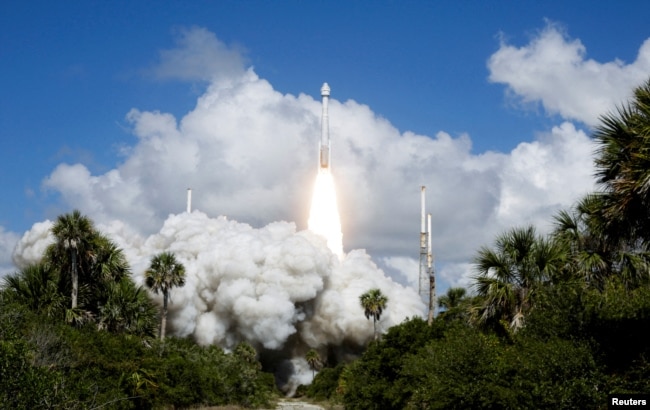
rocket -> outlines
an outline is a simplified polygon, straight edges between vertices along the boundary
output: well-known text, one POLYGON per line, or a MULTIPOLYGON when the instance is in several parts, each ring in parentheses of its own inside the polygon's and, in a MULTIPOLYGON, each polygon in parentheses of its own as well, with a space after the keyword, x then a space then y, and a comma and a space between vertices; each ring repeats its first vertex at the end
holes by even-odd
POLYGON ((331 156, 330 149, 329 124, 328 115, 328 103, 330 92, 330 87, 325 82, 321 88, 322 104, 321 134, 319 154, 320 152, 320 168, 329 169, 331 156))

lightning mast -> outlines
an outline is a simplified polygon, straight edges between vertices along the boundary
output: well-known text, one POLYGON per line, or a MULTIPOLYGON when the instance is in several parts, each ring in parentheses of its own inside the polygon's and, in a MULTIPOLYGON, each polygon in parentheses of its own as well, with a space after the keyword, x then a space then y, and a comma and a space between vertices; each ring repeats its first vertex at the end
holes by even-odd
POLYGON ((427 216, 427 236, 428 240, 427 253, 427 274, 429 279, 428 320, 428 324, 431 325, 433 321, 435 308, 436 288, 434 267, 433 263, 432 242, 431 217, 430 212, 427 216))
POLYGON ((421 185, 421 218, 420 241, 419 279, 419 295, 426 300, 429 298, 429 281, 427 267, 427 234, 425 222, 425 197, 426 187, 421 185))

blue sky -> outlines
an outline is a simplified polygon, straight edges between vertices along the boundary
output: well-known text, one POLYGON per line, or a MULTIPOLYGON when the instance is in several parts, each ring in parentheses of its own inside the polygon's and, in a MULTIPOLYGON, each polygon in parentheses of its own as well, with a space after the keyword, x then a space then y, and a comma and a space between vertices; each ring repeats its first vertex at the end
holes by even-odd
MULTIPOLYGON (((213 192, 198 196, 197 205, 214 217, 223 212, 257 227, 279 219, 295 220, 300 230, 305 228, 305 195, 290 193, 300 177, 292 174, 262 205, 254 200, 264 183, 245 185, 272 175, 282 178, 283 163, 292 161, 291 156, 260 166, 245 162, 231 180, 171 180, 166 188, 134 175, 166 163, 145 151, 147 113, 170 113, 178 123, 195 110, 200 99, 223 98, 208 91, 217 77, 231 80, 247 70, 273 89, 256 88, 260 100, 268 96, 271 106, 278 95, 297 100, 277 107, 288 124, 294 116, 282 110, 303 109, 317 113, 320 85, 327 80, 332 88, 332 98, 342 103, 332 111, 334 164, 339 164, 342 202, 352 204, 344 214, 344 243, 367 249, 381 264, 408 271, 411 261, 409 234, 417 241, 419 184, 432 187, 428 198, 438 227, 439 260, 449 266, 447 281, 454 284, 466 275, 466 263, 477 246, 490 240, 494 233, 518 223, 538 223, 591 188, 584 176, 589 174, 585 137, 596 120, 598 107, 615 107, 638 83, 650 77, 649 65, 636 58, 650 34, 646 22, 650 6, 644 1, 605 2, 577 1, 428 2, 256 1, 68 1, 11 1, 0 4, 0 178, 5 199, 0 205, 1 260, 8 267, 13 242, 34 224, 77 207, 99 221, 124 220, 144 234, 154 231, 169 213, 182 212, 183 187, 190 184, 213 192), (432 140, 423 160, 434 165, 410 168, 413 161, 393 158, 408 145, 404 138, 409 132, 432 140), (148 223, 127 220, 124 213, 146 196, 160 199, 147 205, 148 223), (125 184, 122 190, 98 189, 81 192, 80 186, 107 186, 116 173, 125 184), (567 176, 566 187, 552 188, 548 168, 557 160, 555 171, 567 176), (74 172, 60 169, 60 164, 81 165, 74 172), (386 176, 373 169, 386 161, 386 176), (360 159, 357 168, 344 161, 355 157, 360 159), (336 158, 338 128, 340 149, 347 151, 336 158), (415 233, 403 220, 412 216, 415 233), (177 59, 190 55, 193 66, 177 59), (180 191, 173 195, 159 194, 164 189, 180 191), (588 106, 599 98, 605 99, 601 106, 588 106), (530 175, 530 180, 514 178, 522 174, 530 175)), ((237 134, 235 122, 223 126, 252 146, 277 135, 237 134)), ((265 107, 235 120, 256 122, 265 107)), ((307 169, 299 158, 291 172, 307 169)), ((279 126, 267 134, 292 132, 279 126)))

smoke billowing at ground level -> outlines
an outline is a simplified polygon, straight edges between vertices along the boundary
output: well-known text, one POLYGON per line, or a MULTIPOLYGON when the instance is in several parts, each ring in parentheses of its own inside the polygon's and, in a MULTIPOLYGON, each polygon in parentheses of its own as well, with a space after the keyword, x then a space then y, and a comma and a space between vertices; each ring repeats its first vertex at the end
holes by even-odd
MULTIPOLYGON (((123 249, 131 266, 135 283, 144 284, 143 274, 153 255, 163 251, 172 251, 186 268, 186 285, 172 290, 168 322, 170 334, 180 337, 191 337, 203 345, 215 344, 230 350, 240 342, 248 342, 258 349, 265 364, 283 372, 277 375, 289 390, 298 383, 310 382, 311 373, 303 358, 308 349, 317 349, 322 357, 336 354, 338 360, 373 338, 373 323, 366 319, 359 303, 359 296, 371 288, 379 288, 388 298, 388 304, 379 324, 384 330, 410 317, 422 314, 424 306, 415 290, 396 283, 379 269, 364 250, 353 250, 339 258, 328 247, 325 239, 307 230, 298 232, 293 222, 273 222, 259 229, 223 217, 211 218, 200 211, 168 216, 159 232, 144 237, 119 221, 97 226, 123 249)), ((52 223, 48 221, 35 224, 18 243, 13 258, 18 267, 40 260, 44 248, 54 240, 49 232, 52 223)), ((161 304, 160 296, 152 295, 161 304)))

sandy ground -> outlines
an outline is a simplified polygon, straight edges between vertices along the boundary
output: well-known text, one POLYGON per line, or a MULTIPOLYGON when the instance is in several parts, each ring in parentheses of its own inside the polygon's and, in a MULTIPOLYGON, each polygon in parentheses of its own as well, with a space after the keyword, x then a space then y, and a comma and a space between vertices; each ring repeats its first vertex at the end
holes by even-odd
MULTIPOLYGON (((277 405, 274 409, 266 409, 269 410, 327 410, 327 408, 317 405, 292 399, 281 399, 277 405)), ((244 410, 244 408, 237 406, 214 406, 212 407, 202 407, 196 409, 198 410, 244 410)), ((343 406, 335 406, 334 409, 343 409, 343 406)))

